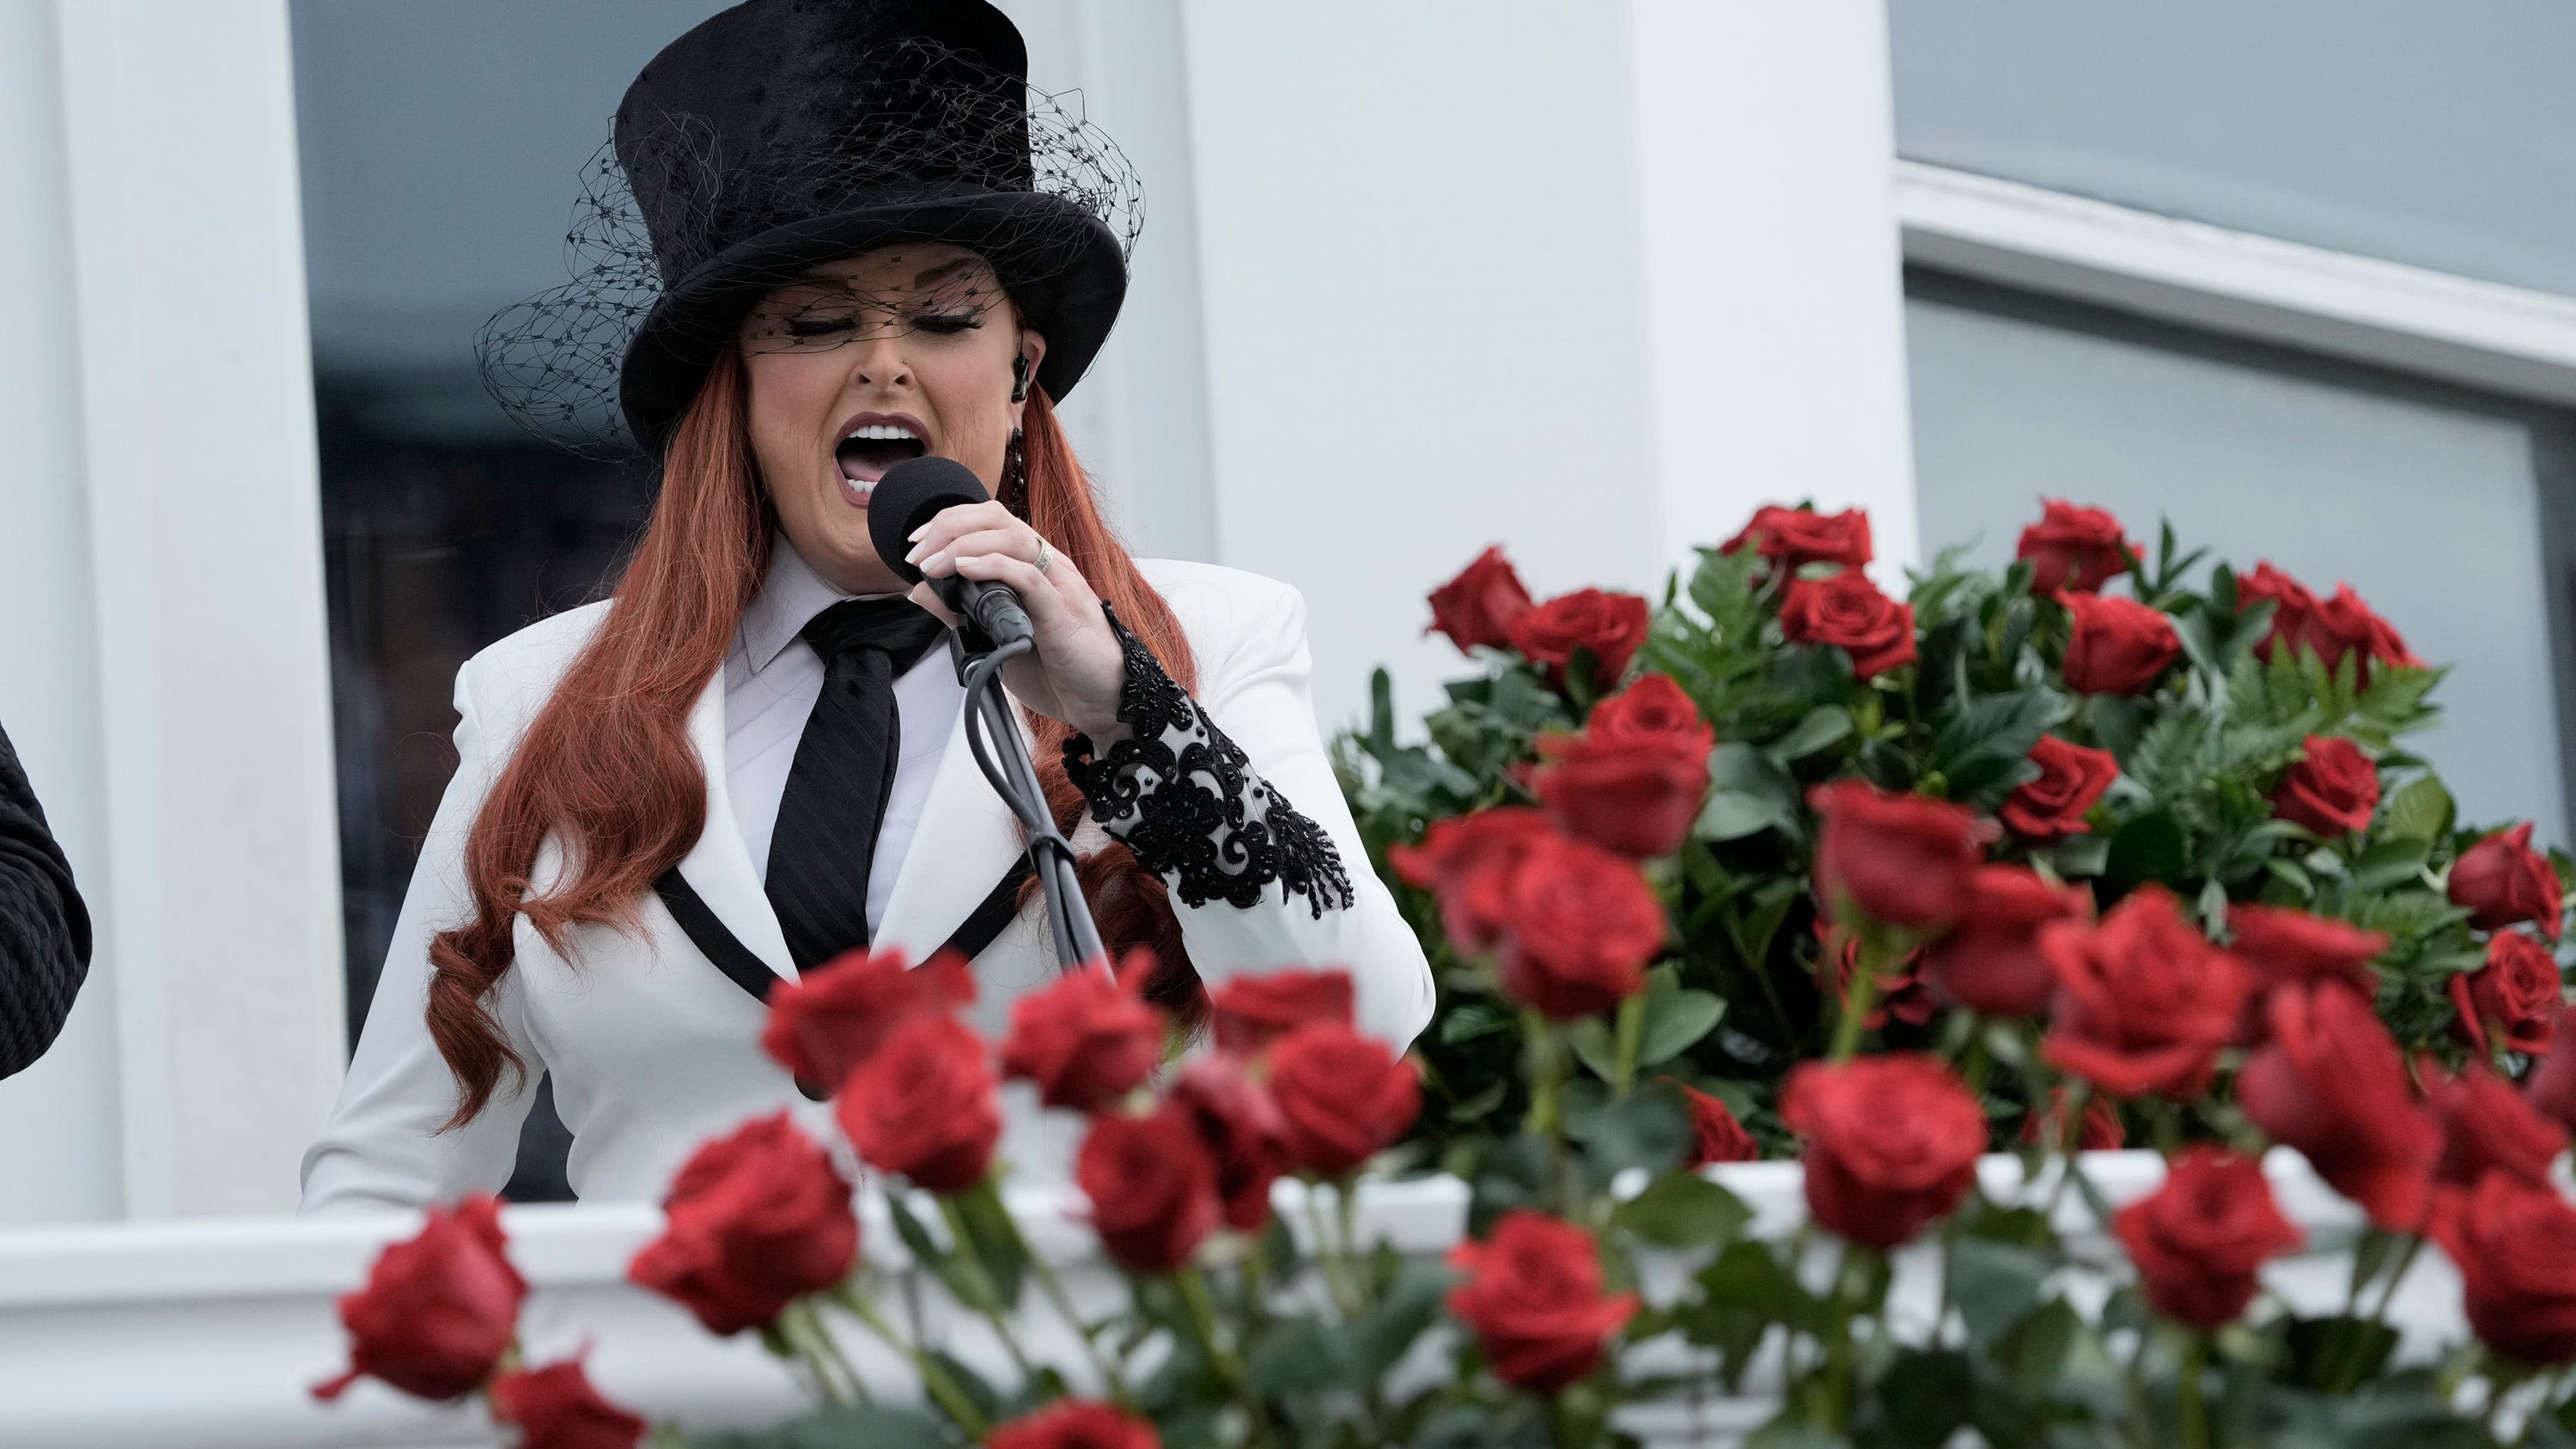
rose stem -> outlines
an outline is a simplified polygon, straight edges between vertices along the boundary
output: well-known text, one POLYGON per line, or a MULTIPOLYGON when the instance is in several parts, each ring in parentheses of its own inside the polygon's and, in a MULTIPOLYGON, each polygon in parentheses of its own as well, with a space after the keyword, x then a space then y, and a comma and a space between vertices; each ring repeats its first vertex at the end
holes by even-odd
POLYGON ((1191 1325, 1219 1375, 1247 1407, 1257 1440, 1269 1441, 1275 1438, 1266 1407, 1252 1389, 1242 1363, 1232 1349, 1222 1344, 1214 1304, 1203 1273, 1195 1265, 1183 1267, 1173 1274, 1173 1282, 1183 1302, 1191 1325))
POLYGON ((1000 1304, 999 1286, 992 1280, 975 1248, 962 1211, 952 1195, 938 1194, 935 1199, 954 1239, 954 1253, 962 1272, 976 1287, 980 1313, 989 1323, 1024 1379, 1034 1380, 1037 1371, 1007 1324, 1001 1308, 1017 1306, 1000 1304))
POLYGON ((2209 1439, 2202 1384, 2208 1358, 2209 1334, 2195 1331, 2190 1333, 2178 1383, 2178 1404, 2185 1449, 2208 1449, 2209 1439))
POLYGON ((1616 1052, 1612 1091, 1615 1097, 1625 1097, 1633 1090, 1644 1021, 1645 994, 1641 991, 1624 999, 1619 1008, 1616 1023, 1616 1052))
POLYGON ((954 1422, 980 1441, 990 1426, 973 1402, 936 1362, 918 1348, 904 1341, 868 1300, 852 1291, 834 1299, 893 1349, 907 1357, 921 1377, 927 1390, 954 1422))

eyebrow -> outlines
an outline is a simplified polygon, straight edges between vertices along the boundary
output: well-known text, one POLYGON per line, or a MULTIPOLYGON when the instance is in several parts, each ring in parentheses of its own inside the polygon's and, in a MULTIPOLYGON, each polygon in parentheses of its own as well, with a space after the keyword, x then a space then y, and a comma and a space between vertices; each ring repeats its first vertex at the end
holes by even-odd
POLYGON ((936 280, 971 267, 978 259, 972 255, 955 258, 948 262, 927 269, 916 276, 912 285, 917 288, 936 280))

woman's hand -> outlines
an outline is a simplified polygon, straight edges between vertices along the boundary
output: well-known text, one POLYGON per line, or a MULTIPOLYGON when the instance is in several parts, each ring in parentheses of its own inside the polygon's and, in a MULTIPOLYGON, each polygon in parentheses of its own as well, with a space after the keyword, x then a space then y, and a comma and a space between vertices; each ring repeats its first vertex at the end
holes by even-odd
MULTIPOLYGON (((1115 716, 1124 677, 1124 653, 1095 595, 1072 561, 996 500, 944 509, 916 534, 907 560, 918 565, 928 580, 956 575, 1009 587, 1017 595, 1033 626, 1037 649, 1002 666, 1006 685, 1027 706, 1087 734, 1100 749, 1128 735, 1115 716), (1036 566, 1043 550, 1047 568, 1036 566)), ((911 601, 953 626, 957 620, 926 581, 910 590, 911 601)))

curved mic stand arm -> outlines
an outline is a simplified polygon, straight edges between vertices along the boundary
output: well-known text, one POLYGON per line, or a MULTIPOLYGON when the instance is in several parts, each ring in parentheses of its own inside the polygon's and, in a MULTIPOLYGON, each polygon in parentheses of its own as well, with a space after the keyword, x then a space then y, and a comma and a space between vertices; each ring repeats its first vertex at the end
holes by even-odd
POLYGON ((1079 888, 1074 850, 1055 824, 998 677, 1001 664, 1034 649, 1032 641, 1021 639, 961 659, 961 677, 967 692, 965 734, 978 767, 1028 831, 1028 854, 1046 901, 1049 932, 1061 970, 1070 971, 1105 954, 1091 911, 1079 888))

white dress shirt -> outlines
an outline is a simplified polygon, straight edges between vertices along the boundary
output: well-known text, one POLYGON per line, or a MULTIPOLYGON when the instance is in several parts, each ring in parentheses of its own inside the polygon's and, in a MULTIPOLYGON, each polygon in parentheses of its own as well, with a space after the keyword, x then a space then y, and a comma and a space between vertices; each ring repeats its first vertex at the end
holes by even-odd
MULTIPOLYGON (((825 664, 799 633, 819 612, 845 599, 903 596, 843 594, 815 573, 781 533, 777 538, 762 587, 746 607, 733 649, 725 660, 726 783, 733 816, 756 870, 765 878, 776 817, 799 742, 824 681, 825 664)), ((965 696, 944 641, 933 646, 895 682, 900 753, 872 858, 866 907, 871 925, 882 920, 908 847, 917 832, 933 778, 965 696)))

